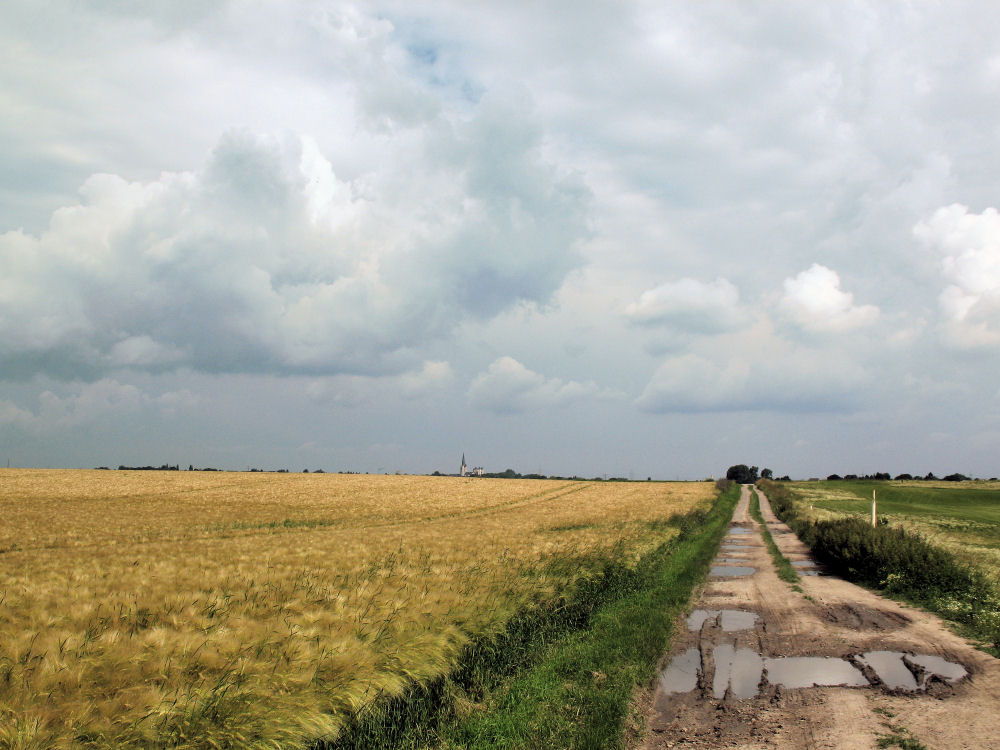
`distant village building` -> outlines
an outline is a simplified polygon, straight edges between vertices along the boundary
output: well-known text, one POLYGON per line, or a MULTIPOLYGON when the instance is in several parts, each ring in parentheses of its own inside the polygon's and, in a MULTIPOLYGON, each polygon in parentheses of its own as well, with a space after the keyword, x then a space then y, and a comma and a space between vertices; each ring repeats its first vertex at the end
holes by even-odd
POLYGON ((484 475, 484 471, 483 467, 474 467, 470 469, 467 465, 465 456, 463 452, 461 462, 459 476, 463 477, 470 476, 477 476, 481 477, 484 475))

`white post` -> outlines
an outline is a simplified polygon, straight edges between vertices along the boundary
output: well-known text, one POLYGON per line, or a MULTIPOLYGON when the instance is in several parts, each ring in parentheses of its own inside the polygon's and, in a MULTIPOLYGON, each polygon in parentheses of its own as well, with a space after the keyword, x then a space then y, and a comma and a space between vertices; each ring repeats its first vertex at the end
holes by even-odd
POLYGON ((871 522, 873 527, 877 526, 876 513, 876 492, 877 491, 873 490, 872 509, 871 522))

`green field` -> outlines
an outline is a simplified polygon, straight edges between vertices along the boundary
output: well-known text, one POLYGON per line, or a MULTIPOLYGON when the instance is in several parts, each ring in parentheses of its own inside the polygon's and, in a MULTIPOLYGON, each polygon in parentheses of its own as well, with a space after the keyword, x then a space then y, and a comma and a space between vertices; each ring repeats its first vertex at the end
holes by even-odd
POLYGON ((872 491, 876 492, 878 515, 891 525, 904 527, 949 550, 960 559, 975 566, 995 582, 1000 583, 1000 483, 976 481, 960 482, 894 481, 821 481, 788 483, 802 501, 801 513, 803 517, 818 519, 848 516, 870 516, 872 491))

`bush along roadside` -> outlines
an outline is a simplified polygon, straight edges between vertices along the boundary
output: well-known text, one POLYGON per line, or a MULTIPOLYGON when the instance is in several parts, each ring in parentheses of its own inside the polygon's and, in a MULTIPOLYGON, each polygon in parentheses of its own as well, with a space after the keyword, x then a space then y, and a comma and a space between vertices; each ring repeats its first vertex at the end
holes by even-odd
POLYGON ((698 511, 671 519, 670 524, 681 532, 630 567, 606 560, 599 574, 578 582, 572 593, 515 616, 500 635, 475 639, 464 649, 453 672, 427 685, 413 684, 403 695, 377 701, 360 713, 337 740, 316 743, 313 750, 346 750, 350 748, 610 748, 622 746, 630 701, 637 687, 648 683, 669 643, 675 620, 689 600, 694 588, 705 576, 739 497, 738 484, 725 489, 709 511, 698 511))
POLYGON ((981 642, 994 656, 1000 656, 1000 595, 979 572, 959 561, 950 553, 903 529, 884 525, 873 527, 863 519, 851 518, 813 522, 798 518, 793 491, 778 483, 761 479, 760 485, 767 495, 775 512, 813 552, 817 559, 846 579, 879 589, 895 597, 922 607, 962 626, 965 634, 981 642))

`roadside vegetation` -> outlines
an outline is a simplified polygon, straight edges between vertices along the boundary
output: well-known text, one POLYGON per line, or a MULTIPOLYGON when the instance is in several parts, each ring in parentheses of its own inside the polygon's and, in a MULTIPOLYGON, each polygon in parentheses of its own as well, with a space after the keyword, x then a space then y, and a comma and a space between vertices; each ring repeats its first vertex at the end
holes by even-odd
POLYGON ((801 593, 801 577, 789 561, 781 552, 774 540, 761 512, 759 496, 755 488, 751 492, 749 510, 750 514, 760 525, 763 538, 771 556, 777 574, 780 579, 791 585, 793 589, 801 593))
POLYGON ((777 483, 764 480, 760 483, 776 512, 812 550, 817 558, 848 579, 868 585, 925 608, 960 625, 966 634, 982 643, 993 655, 1000 655, 1000 591, 997 586, 997 570, 972 549, 992 539, 1000 540, 1000 497, 1000 486, 983 483, 945 487, 878 482, 777 483), (876 490, 881 521, 877 527, 870 526, 871 490, 876 490))
MULTIPOLYGON (((340 736, 362 739, 361 724, 378 727, 380 714, 417 726, 450 714, 453 745, 496 734, 486 717, 516 709, 547 669, 563 687, 553 693, 606 727, 619 727, 637 674, 647 679, 672 618, 671 608, 691 581, 684 559, 701 561, 701 536, 690 531, 717 522, 716 489, 709 483, 613 483, 352 475, 154 471, 132 472, 2 470, 0 547, 0 748, 320 747, 340 736), (659 607, 664 626, 630 619, 650 606, 659 607), (576 643, 583 632, 602 634, 599 646, 576 643)), ((526 731, 540 731, 540 713, 526 731)))
MULTIPOLYGON (((571 602, 560 603, 556 610, 584 608, 587 618, 561 620, 555 628, 545 628, 547 617, 536 625, 534 615, 528 628, 519 626, 487 644, 487 658, 473 650, 467 663, 449 683, 450 700, 443 702, 440 712, 395 741, 373 732, 358 742, 336 746, 353 748, 422 747, 491 750, 495 748, 619 748, 642 732, 639 720, 628 712, 637 688, 649 683, 663 654, 668 652, 674 624, 710 566, 739 497, 739 486, 722 481, 723 492, 710 510, 696 510, 669 522, 679 533, 649 553, 631 570, 613 566, 598 587, 571 602)), ((393 725, 383 722, 380 731, 393 725)))

